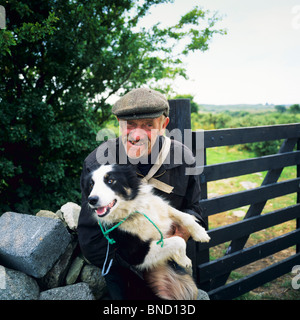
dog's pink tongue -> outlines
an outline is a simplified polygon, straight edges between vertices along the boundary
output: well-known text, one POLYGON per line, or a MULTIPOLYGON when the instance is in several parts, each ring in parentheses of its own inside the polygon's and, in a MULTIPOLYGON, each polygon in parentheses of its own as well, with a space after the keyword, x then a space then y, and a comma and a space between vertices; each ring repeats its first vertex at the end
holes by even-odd
POLYGON ((101 216, 102 215, 106 212, 106 207, 100 207, 98 208, 97 209, 97 214, 101 216))

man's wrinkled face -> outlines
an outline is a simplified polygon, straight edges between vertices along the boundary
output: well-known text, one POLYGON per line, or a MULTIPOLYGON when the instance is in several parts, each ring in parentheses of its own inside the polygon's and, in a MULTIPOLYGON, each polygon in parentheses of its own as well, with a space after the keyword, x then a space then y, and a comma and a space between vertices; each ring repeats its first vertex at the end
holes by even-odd
POLYGON ((123 120, 119 119, 118 118, 122 137, 122 141, 124 145, 126 151, 129 158, 135 159, 148 156, 151 152, 152 147, 156 140, 158 135, 163 135, 166 127, 169 122, 169 118, 162 116, 161 117, 150 119, 123 120))

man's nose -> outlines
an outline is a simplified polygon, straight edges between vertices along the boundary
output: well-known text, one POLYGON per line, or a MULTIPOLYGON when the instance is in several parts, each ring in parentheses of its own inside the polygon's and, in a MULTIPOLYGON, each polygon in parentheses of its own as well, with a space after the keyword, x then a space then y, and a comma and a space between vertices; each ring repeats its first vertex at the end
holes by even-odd
POLYGON ((138 128, 136 129, 135 129, 130 132, 130 136, 133 140, 137 141, 141 140, 143 136, 145 136, 144 130, 138 128))

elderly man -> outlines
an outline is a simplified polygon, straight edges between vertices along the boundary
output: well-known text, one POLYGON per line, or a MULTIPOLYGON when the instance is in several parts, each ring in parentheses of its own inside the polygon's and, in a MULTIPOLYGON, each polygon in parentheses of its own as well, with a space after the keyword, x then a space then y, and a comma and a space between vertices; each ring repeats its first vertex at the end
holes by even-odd
MULTIPOLYGON (((132 163, 136 168, 136 174, 147 182, 154 186, 154 191, 168 200, 171 205, 179 210, 196 216, 204 227, 199 205, 200 191, 198 176, 186 175, 186 169, 194 165, 194 159, 191 151, 180 143, 163 136, 169 121, 169 104, 165 97, 159 92, 145 88, 140 88, 131 91, 118 100, 113 107, 112 111, 119 121, 121 137, 104 142, 85 159, 81 178, 82 200, 82 207, 79 219, 78 230, 79 241, 83 254, 92 264, 108 269, 105 277, 108 289, 112 299, 156 299, 145 283, 142 275, 132 266, 122 259, 118 251, 118 245, 109 246, 97 223, 92 217, 87 201, 90 189, 84 185, 84 177, 97 168, 102 164, 110 163, 132 163), (110 262, 109 269, 106 262, 110 262)), ((180 226, 174 226, 173 235, 179 235, 187 241, 187 255, 195 262, 195 243, 189 237, 189 233, 180 226)), ((181 268, 174 263, 174 268, 181 268)))

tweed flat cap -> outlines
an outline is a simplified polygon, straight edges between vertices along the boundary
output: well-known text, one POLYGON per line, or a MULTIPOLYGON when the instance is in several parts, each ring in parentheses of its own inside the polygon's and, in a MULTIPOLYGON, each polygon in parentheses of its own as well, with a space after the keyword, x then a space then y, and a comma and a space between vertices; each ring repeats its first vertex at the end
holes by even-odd
POLYGON ((115 103, 112 109, 112 113, 121 119, 127 120, 132 119, 137 119, 156 118, 164 114, 167 116, 169 115, 169 105, 167 100, 160 92, 146 88, 139 88, 131 91, 126 94, 115 103))

